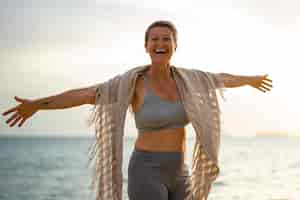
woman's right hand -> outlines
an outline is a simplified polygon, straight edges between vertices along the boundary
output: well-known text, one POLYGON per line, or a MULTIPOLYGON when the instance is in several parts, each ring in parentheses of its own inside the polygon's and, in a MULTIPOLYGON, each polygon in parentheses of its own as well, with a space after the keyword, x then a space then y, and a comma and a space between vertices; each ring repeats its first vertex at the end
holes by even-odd
POLYGON ((25 121, 29 118, 39 110, 37 105, 33 100, 25 99, 20 98, 15 96, 15 100, 20 103, 20 104, 2 113, 3 116, 5 116, 11 113, 12 114, 11 117, 5 122, 11 127, 12 127, 18 123, 18 127, 21 127, 25 121))

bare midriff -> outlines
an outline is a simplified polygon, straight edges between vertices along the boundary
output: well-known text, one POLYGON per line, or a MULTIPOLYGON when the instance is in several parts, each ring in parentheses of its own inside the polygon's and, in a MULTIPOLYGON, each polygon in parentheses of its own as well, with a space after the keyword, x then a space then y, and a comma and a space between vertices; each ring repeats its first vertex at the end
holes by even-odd
POLYGON ((135 143, 135 148, 142 150, 144 150, 154 152, 184 152, 186 148, 185 145, 185 129, 183 128, 174 128, 172 129, 165 129, 157 131, 146 132, 140 133, 139 132, 138 137, 135 143))

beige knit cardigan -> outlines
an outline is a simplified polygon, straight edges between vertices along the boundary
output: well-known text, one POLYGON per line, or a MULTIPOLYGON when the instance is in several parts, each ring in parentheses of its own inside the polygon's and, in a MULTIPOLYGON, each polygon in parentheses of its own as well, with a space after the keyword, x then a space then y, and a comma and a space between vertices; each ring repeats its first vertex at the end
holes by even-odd
MULTIPOLYGON (((95 144, 90 147, 90 162, 94 167, 92 187, 96 192, 96 200, 122 200, 122 163, 124 126, 126 114, 133 97, 137 78, 147 70, 149 66, 141 66, 130 70, 107 81, 97 85, 96 98, 96 103, 92 115, 91 121, 95 128, 95 135, 96 139, 95 144)), ((218 160, 218 154, 220 139, 220 112, 216 93, 216 89, 222 88, 222 83, 219 79, 217 74, 215 74, 194 69, 187 69, 172 66, 171 71, 176 83, 182 103, 187 114, 188 118, 194 129, 196 134, 195 139, 195 144, 193 150, 193 160, 190 181, 189 195, 184 200, 207 200, 211 185, 219 173, 218 160)))

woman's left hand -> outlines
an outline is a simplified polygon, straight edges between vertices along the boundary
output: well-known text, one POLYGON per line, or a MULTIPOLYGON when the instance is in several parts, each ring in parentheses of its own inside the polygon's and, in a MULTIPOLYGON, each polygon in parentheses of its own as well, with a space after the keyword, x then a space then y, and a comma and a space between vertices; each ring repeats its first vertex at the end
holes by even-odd
POLYGON ((265 92, 270 91, 273 86, 272 85, 272 80, 268 78, 268 75, 264 75, 262 76, 254 76, 250 79, 248 84, 253 87, 263 92, 265 92))

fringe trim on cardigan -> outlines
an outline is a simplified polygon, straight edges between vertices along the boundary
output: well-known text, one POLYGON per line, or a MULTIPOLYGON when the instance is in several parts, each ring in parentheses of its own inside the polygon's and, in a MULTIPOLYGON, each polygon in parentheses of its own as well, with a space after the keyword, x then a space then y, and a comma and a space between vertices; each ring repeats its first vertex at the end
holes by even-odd
MULTIPOLYGON (((188 189, 189 193, 185 200, 207 200, 211 185, 218 175, 219 171, 217 160, 217 153, 219 145, 220 121, 218 104, 215 89, 220 88, 220 84, 216 75, 193 70, 178 70, 177 81, 184 105, 196 133, 196 140, 193 152, 193 159, 192 170, 190 179, 191 183, 188 189), (195 96, 187 95, 190 89, 200 92, 195 96), (199 114, 203 114, 202 112, 206 113, 205 117, 199 119, 199 114)), ((89 163, 94 165, 94 172, 91 186, 96 192, 96 200, 122 200, 122 181, 120 178, 119 165, 121 161, 117 156, 120 156, 115 147, 115 139, 121 135, 117 131, 121 131, 118 123, 126 119, 115 117, 113 106, 129 106, 125 104, 120 105, 114 103, 115 98, 120 98, 129 99, 129 91, 116 95, 113 93, 118 93, 119 84, 126 88, 134 86, 137 72, 144 70, 146 67, 142 67, 137 70, 130 70, 134 73, 126 73, 122 79, 119 78, 99 85, 96 95, 96 103, 89 123, 95 125, 95 134, 96 140, 89 150, 89 163)), ((124 110, 120 108, 119 116, 124 116, 124 110)), ((118 145, 123 145, 122 141, 119 141, 118 145)))

